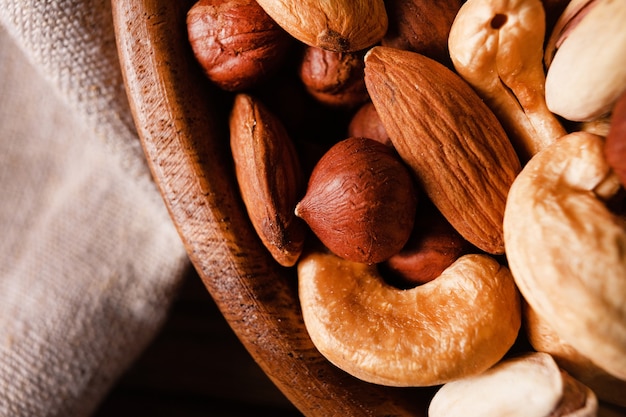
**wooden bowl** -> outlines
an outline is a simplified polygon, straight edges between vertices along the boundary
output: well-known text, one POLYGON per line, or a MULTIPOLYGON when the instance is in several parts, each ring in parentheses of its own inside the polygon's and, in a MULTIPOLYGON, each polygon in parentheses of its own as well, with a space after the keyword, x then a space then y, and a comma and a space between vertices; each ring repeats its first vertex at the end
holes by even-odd
POLYGON ((113 0, 112 5, 119 56, 134 119, 151 172, 193 264, 207 289, 234 331, 256 362, 292 403, 305 415, 371 416, 375 415, 414 416, 425 415, 429 394, 426 390, 388 388, 362 382, 333 366, 316 350, 305 329, 298 301, 295 268, 281 268, 263 247, 248 219, 238 193, 228 145, 227 118, 229 107, 225 94, 210 85, 193 57, 186 35, 185 16, 194 1, 143 0, 133 1, 113 0))

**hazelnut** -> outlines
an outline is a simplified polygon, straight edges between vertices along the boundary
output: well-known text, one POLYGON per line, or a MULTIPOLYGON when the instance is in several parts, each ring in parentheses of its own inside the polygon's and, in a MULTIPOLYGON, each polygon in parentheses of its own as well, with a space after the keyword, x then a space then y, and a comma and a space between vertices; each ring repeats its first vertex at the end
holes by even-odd
POLYGON ((188 36, 194 55, 203 68, 209 79, 222 88, 229 91, 238 91, 252 86, 271 75, 281 64, 292 42, 292 38, 270 18, 254 0, 200 0, 192 6, 187 15, 187 26, 188 36))
POLYGON ((348 137, 367 137, 373 139, 390 146, 393 146, 384 126, 372 102, 368 102, 363 104, 352 117, 348 126, 348 137))
POLYGON ((441 273, 461 256, 469 252, 472 247, 450 224, 432 204, 421 204, 418 210, 413 231, 407 243, 399 253, 395 254, 380 265, 381 273, 389 283, 400 288, 410 288, 436 279, 441 273))
POLYGON ((385 5, 388 15, 388 29, 381 41, 382 45, 399 49, 417 52, 443 63, 449 66, 448 45, 448 36, 455 17, 462 4, 462 0, 440 0, 436 1, 430 0, 386 0, 385 5))
POLYGON ((299 73, 302 81, 311 95, 323 104, 336 107, 356 107, 368 100, 368 95, 365 84, 363 55, 355 52, 335 52, 316 47, 309 46, 305 48, 303 58, 299 69, 299 73))
POLYGON ((325 246, 338 256, 351 261, 371 264, 381 262, 400 250, 408 240, 414 223, 417 201, 416 190, 410 173, 393 149, 372 139, 353 137, 344 140, 331 147, 316 164, 310 177, 306 194, 296 207, 296 215, 302 218, 325 246))

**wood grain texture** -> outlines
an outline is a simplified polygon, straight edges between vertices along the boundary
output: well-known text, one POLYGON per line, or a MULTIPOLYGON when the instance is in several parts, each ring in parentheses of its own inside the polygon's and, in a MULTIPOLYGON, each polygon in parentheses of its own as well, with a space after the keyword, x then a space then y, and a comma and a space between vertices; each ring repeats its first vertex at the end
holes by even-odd
POLYGON ((304 326, 297 296, 295 269, 281 268, 265 250, 252 228, 238 194, 228 144, 226 115, 230 108, 230 97, 210 85, 195 62, 186 38, 185 16, 193 1, 144 0, 131 2, 112 0, 113 12, 120 60, 133 115, 148 163, 171 216, 199 276, 225 318, 249 353, 271 380, 302 413, 308 416, 344 415, 349 416, 424 416, 427 392, 417 389, 393 389, 364 383, 339 370, 322 357, 312 344, 304 326))

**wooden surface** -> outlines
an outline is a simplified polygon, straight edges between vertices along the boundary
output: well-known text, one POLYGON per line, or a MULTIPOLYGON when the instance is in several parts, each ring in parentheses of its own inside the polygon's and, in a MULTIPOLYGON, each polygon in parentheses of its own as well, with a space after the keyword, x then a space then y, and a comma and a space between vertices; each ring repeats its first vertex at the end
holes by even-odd
POLYGON ((308 416, 348 415, 353 416, 393 415, 402 416, 424 416, 425 403, 422 390, 385 388, 364 383, 339 370, 324 359, 314 347, 304 327, 298 303, 294 270, 282 268, 272 260, 254 233, 238 195, 228 148, 226 116, 230 106, 227 97, 209 85, 194 59, 186 38, 185 16, 193 1, 143 0, 133 1, 113 0, 113 13, 120 59, 133 115, 152 173, 199 276, 222 314, 253 359, 295 407, 308 416))

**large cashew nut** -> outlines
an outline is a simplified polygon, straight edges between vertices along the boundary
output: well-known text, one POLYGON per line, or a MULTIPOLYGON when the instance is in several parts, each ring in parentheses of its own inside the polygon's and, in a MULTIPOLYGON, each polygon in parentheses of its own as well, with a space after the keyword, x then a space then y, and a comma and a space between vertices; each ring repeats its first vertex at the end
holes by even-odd
POLYGON ((543 45, 545 30, 545 13, 540 0, 468 0, 461 8, 454 21, 449 36, 449 50, 455 69, 468 83, 472 85, 502 122, 522 161, 526 161, 534 154, 566 133, 559 121, 547 108, 544 95, 545 75, 543 64, 543 45))
POLYGON ((462 256, 433 281, 408 290, 401 290, 385 283, 374 266, 346 261, 334 255, 319 252, 305 255, 298 264, 299 293, 305 325, 314 344, 329 361, 350 374, 365 381, 390 386, 431 386, 484 371, 501 359, 515 341, 521 324, 521 310, 519 294, 508 269, 489 256, 473 254, 462 256))
POLYGON ((525 167, 514 182, 509 192, 504 219, 505 247, 511 271, 522 294, 530 306, 541 315, 561 338, 593 362, 618 378, 626 379, 626 232, 620 219, 609 211, 597 194, 613 176, 603 156, 603 141, 601 137, 585 132, 576 132, 566 136, 536 155, 525 167))

